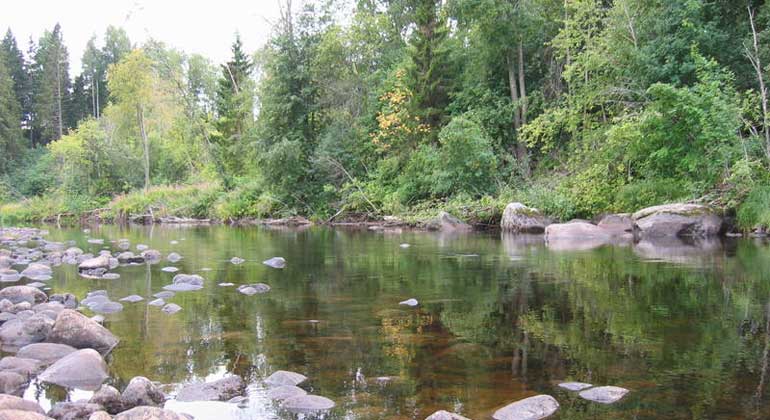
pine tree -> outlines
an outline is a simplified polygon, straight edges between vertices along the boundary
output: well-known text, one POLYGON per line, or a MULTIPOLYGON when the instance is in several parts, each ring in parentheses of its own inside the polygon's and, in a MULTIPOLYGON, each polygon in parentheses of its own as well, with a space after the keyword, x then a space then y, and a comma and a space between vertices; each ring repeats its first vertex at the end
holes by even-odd
POLYGON ((219 117, 216 126, 218 133, 214 140, 217 144, 218 163, 220 167, 226 188, 232 183, 231 176, 241 171, 242 165, 238 148, 242 146, 243 141, 246 131, 253 121, 253 111, 254 101, 251 74, 254 65, 243 50, 240 36, 236 34, 236 39, 232 46, 232 60, 222 65, 222 75, 218 82, 216 106, 219 117))
POLYGON ((69 66, 67 49, 64 45, 60 25, 56 24, 52 32, 46 31, 39 43, 34 58, 34 80, 33 93, 35 118, 34 119, 34 129, 38 134, 40 141, 44 144, 61 137, 67 128, 67 118, 64 114, 67 109, 70 91, 69 66))
POLYGON ((9 28, 5 36, 0 44, 0 53, 13 84, 13 89, 16 101, 20 108, 20 112, 19 116, 23 125, 27 125, 24 122, 28 120, 28 116, 30 112, 31 98, 31 82, 27 64, 23 54, 18 47, 16 39, 9 28))
POLYGON ((0 161, 0 173, 7 171, 12 164, 19 156, 20 149, 19 145, 21 136, 20 122, 21 116, 21 108, 15 96, 13 79, 4 62, 4 60, 0 60, 0 153, 3 157, 0 161))
POLYGON ((445 109, 449 103, 450 72, 449 63, 449 52, 446 45, 448 30, 445 19, 440 10, 441 1, 433 0, 413 0, 415 29, 409 42, 410 46, 410 56, 409 77, 411 84, 411 88, 415 95, 413 105, 415 114, 421 117, 423 121, 435 129, 443 124, 446 116, 445 109))

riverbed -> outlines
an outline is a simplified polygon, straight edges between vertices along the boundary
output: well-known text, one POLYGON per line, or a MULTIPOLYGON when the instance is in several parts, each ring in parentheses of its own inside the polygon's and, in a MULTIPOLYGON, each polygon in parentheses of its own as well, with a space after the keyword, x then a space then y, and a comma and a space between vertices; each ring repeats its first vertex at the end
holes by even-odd
MULTIPOLYGON (((82 299, 89 291, 104 289, 114 300, 134 294, 146 298, 105 316, 104 326, 122 340, 108 358, 112 386, 121 389, 138 374, 163 383, 169 396, 187 383, 240 374, 248 384, 248 401, 236 403, 166 403, 171 409, 194 414, 197 419, 278 419, 287 416, 266 397, 265 378, 278 369, 298 372, 308 377, 304 390, 333 399, 337 406, 322 417, 330 419, 421 419, 441 409, 484 420, 503 405, 537 394, 552 394, 560 403, 558 419, 770 418, 767 387, 770 340, 767 332, 770 307, 770 244, 760 239, 671 240, 605 246, 583 241, 546 245, 541 237, 492 233, 440 233, 354 230, 311 227, 305 229, 155 226, 100 226, 84 230, 49 228, 48 240, 67 242, 95 255, 102 249, 118 250, 112 241, 127 239, 133 251, 139 243, 160 251, 164 257, 159 263, 122 266, 114 270, 120 279, 82 279, 73 265, 56 266, 47 293, 72 293, 82 299), (172 315, 146 303, 179 273, 198 274, 206 279, 202 290, 177 293, 167 300, 183 308, 172 315), (631 391, 618 403, 607 405, 590 402, 556 386, 568 380, 623 387, 631 391), (239 284, 269 284, 270 292, 248 296, 236 291, 239 284), (277 270, 262 263, 272 257, 284 257, 287 266, 277 270), (164 258, 173 251, 183 258, 174 264, 164 258), (417 299, 417 307, 398 304, 407 299, 417 299)), ((24 395, 47 408, 55 402, 89 397, 89 392, 33 383, 24 395)))

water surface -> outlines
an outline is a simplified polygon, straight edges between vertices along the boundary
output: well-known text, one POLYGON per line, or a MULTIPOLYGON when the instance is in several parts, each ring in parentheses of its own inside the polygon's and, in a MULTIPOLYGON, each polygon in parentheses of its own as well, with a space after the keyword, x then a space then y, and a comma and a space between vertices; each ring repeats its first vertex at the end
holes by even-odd
MULTIPOLYGON (((314 228, 302 230, 214 227, 104 227, 90 231, 50 229, 49 240, 73 241, 88 253, 111 247, 110 240, 129 238, 133 247, 141 242, 166 254, 173 251, 184 256, 179 263, 118 267, 119 280, 89 280, 78 277, 74 266, 56 267, 51 292, 72 292, 82 299, 89 290, 106 289, 113 300, 132 294, 148 297, 170 283, 174 274, 160 271, 163 266, 174 265, 183 273, 199 273, 207 279, 204 290, 180 293, 168 300, 184 308, 172 316, 144 303, 125 303, 124 312, 107 315, 105 325, 122 340, 109 359, 113 385, 121 390, 133 376, 141 375, 168 385, 171 393, 182 384, 237 373, 250 383, 248 405, 169 403, 169 407, 195 414, 197 419, 267 419, 288 417, 265 398, 264 378, 277 369, 298 371, 310 378, 302 387, 337 402, 328 419, 421 419, 441 408, 476 419, 488 418, 500 406, 541 392, 555 396, 561 404, 557 419, 770 418, 766 387, 770 344, 767 331, 770 296, 770 246, 756 240, 711 241, 687 245, 677 241, 591 248, 590 243, 544 245, 540 238, 489 234, 448 235, 435 233, 354 231, 314 228), (608 407, 590 403, 555 387, 564 379, 626 387, 632 391, 620 402, 608 407), (239 284, 268 283, 273 289, 266 295, 245 296, 234 290, 239 284), (286 258, 287 268, 278 271, 261 263, 273 255, 286 258), (397 303, 408 298, 418 298, 420 305, 413 309, 397 303), (104 238, 106 245, 88 245, 88 238, 104 238), (247 260, 241 265, 229 263, 232 256, 247 260), (222 282, 234 283, 236 287, 219 287, 222 282), (358 371, 366 380, 355 380, 358 371)), ((46 405, 59 400, 88 397, 83 391, 71 392, 35 384, 26 394, 46 405)))

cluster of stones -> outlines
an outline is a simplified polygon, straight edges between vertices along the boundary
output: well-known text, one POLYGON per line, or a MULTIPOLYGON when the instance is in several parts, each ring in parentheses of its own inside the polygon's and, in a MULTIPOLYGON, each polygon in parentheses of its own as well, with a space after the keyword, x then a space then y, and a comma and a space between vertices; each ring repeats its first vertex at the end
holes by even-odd
MULTIPOLYGON (((555 414, 560 406, 557 400, 549 395, 542 394, 523 399, 509 404, 495 411, 491 418, 495 420, 537 420, 546 418, 555 414)), ((578 382, 567 382, 559 384, 559 387, 571 392, 578 392, 580 397, 589 401, 602 404, 612 404, 622 399, 629 391, 624 388, 613 386, 603 386, 595 387, 590 384, 578 382)), ((470 420, 458 414, 440 410, 428 416, 425 420, 470 420)))

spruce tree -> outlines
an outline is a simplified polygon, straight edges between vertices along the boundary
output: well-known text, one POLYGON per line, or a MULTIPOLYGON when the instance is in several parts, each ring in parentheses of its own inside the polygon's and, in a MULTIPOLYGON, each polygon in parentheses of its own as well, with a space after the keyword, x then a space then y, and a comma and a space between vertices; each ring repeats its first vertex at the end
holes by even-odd
POLYGON ((15 96, 13 79, 5 64, 4 60, 0 60, 0 153, 3 157, 0 161, 0 175, 8 170, 15 160, 19 158, 21 132, 20 128, 21 110, 20 106, 15 96))
POLYGON ((31 99, 31 85, 30 76, 28 72, 28 66, 22 52, 18 47, 17 42, 11 30, 9 28, 5 36, 0 44, 0 56, 4 62, 6 70, 13 83, 13 89, 16 102, 20 107, 19 117, 23 125, 27 119, 30 111, 31 99))
POLYGON ((61 28, 58 23, 51 32, 46 31, 39 43, 34 58, 34 80, 33 91, 34 128, 42 144, 60 138, 68 127, 65 112, 69 101, 70 87, 68 54, 62 38, 61 28))

